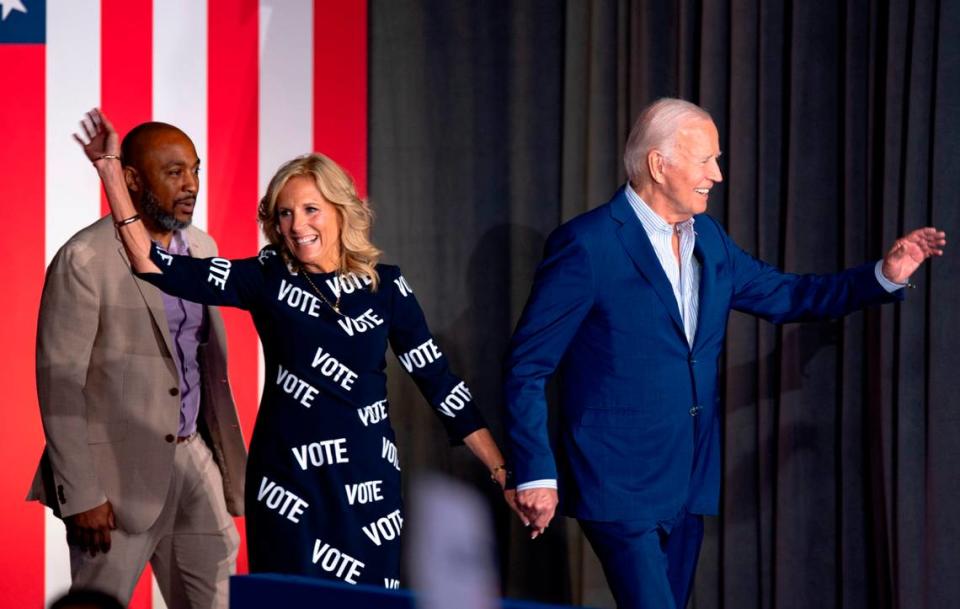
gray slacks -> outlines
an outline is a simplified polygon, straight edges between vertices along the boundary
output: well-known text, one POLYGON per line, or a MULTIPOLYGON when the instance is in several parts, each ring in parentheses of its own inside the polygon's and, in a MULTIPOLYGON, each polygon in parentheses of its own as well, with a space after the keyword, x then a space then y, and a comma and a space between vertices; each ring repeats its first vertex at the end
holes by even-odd
POLYGON ((188 440, 178 443, 175 451, 174 470, 166 501, 156 522, 146 532, 131 534, 119 529, 111 531, 111 550, 92 557, 71 544, 70 553, 73 588, 93 588, 115 595, 124 605, 128 604, 138 580, 148 561, 152 566, 160 590, 169 609, 226 609, 228 605, 228 579, 235 571, 239 537, 232 519, 226 509, 220 472, 209 449, 200 436, 196 434, 188 440))

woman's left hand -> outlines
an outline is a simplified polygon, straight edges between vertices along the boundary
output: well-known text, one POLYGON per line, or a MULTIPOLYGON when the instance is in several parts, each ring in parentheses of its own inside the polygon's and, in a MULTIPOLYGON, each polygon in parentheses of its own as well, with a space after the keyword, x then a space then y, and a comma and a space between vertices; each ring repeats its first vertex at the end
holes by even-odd
POLYGON ((489 470, 494 481, 499 485, 503 492, 504 499, 508 505, 519 517, 525 526, 529 526, 529 521, 520 510, 516 500, 516 489, 508 488, 507 481, 508 471, 503 457, 488 428, 479 428, 462 439, 470 449, 489 470))
POLYGON ((516 502, 516 488, 507 488, 507 470, 503 468, 497 470, 493 477, 495 481, 502 489, 504 500, 510 508, 523 522, 526 527, 529 523, 520 510, 516 502))
POLYGON ((516 489, 504 489, 503 492, 504 499, 512 511, 518 516, 525 526, 529 526, 529 521, 520 510, 516 502, 516 489))

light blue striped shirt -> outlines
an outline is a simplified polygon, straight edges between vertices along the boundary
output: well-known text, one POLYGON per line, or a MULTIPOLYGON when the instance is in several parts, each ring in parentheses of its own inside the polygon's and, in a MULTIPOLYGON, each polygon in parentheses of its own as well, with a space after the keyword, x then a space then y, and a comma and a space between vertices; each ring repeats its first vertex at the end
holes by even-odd
POLYGON ((628 201, 641 223, 660 262, 662 268, 671 285, 677 303, 688 344, 692 348, 697 328, 701 266, 699 262, 693 255, 696 234, 694 228, 695 219, 691 218, 683 222, 671 224, 659 216, 639 197, 630 184, 626 184, 625 191, 628 201), (673 252, 672 242, 675 231, 680 237, 680 253, 679 262, 673 252))

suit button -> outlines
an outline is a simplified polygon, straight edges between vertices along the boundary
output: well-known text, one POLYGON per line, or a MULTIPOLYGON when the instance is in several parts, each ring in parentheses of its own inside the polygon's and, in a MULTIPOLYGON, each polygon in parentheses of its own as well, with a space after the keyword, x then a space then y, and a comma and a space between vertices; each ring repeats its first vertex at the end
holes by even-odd
POLYGON ((694 405, 689 409, 689 413, 692 417, 696 417, 699 413, 699 412, 702 408, 698 405, 694 405))
POLYGON ((178 388, 176 387, 171 387, 169 390, 169 394, 172 396, 176 396, 180 393, 178 388))
POLYGON ((697 362, 698 361, 694 358, 690 358, 689 361, 689 362, 691 365, 695 365, 697 362))
POLYGON ((165 440, 169 443, 171 443, 175 442, 176 438, 173 434, 168 434, 165 436, 165 440))

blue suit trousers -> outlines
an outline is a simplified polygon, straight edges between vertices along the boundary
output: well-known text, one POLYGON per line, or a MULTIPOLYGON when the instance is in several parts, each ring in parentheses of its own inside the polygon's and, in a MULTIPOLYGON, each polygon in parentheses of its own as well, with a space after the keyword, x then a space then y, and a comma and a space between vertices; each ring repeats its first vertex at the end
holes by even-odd
POLYGON ((704 532, 703 516, 688 513, 684 510, 672 520, 658 522, 642 521, 601 521, 579 520, 580 525, 600 560, 606 577, 619 609, 685 609, 690 594, 704 532))

